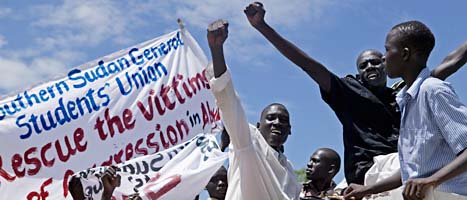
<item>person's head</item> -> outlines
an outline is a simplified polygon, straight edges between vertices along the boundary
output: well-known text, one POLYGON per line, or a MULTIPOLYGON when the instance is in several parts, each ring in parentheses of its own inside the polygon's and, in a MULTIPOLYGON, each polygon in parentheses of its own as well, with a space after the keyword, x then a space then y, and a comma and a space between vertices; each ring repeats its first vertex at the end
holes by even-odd
POLYGON ((340 161, 341 163, 340 157, 337 152, 331 149, 327 148, 320 148, 311 155, 310 160, 307 164, 306 175, 307 179, 314 181, 332 181, 332 179, 338 172, 340 168, 340 161))
POLYGON ((369 49, 362 52, 358 57, 356 63, 360 81, 362 82, 365 87, 370 88, 377 88, 386 87, 387 78, 386 75, 386 67, 383 63, 383 58, 382 60, 383 54, 376 50, 369 49))
POLYGON ((283 104, 277 103, 272 103, 263 109, 262 114, 261 112, 260 122, 256 123, 258 128, 264 138, 270 146, 277 150, 284 144, 288 137, 291 132, 290 118, 289 113, 287 109, 283 104))
POLYGON ((228 185, 227 180, 227 171, 225 167, 221 166, 217 172, 212 176, 206 187, 207 190, 211 198, 215 198, 217 199, 224 200, 226 195, 228 185))
POLYGON ((386 52, 384 58, 384 63, 387 67, 388 76, 391 78, 401 77, 410 70, 417 70, 425 67, 429 56, 435 44, 435 39, 430 29, 424 24, 418 21, 409 21, 398 24, 391 29, 387 35, 385 45, 386 52))

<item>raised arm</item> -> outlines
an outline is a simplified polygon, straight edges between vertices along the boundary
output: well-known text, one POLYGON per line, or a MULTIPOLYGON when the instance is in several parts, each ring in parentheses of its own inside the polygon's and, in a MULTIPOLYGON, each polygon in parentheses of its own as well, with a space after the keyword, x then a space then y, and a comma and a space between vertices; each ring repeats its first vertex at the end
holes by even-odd
POLYGON ((227 21, 223 20, 218 20, 208 25, 208 30, 207 37, 209 46, 211 53, 213 64, 214 74, 215 78, 219 78, 222 74, 226 72, 227 69, 225 61, 223 49, 223 45, 226 40, 228 36, 228 25, 227 21))
POLYGON ((210 80, 212 90, 216 100, 216 103, 221 112, 221 116, 225 128, 229 134, 231 142, 235 149, 239 149, 250 146, 252 143, 251 141, 249 125, 247 121, 245 113, 238 97, 236 94, 226 66, 223 50, 223 45, 228 35, 228 23, 224 20, 217 20, 209 25, 208 30, 207 37, 212 57, 213 66, 215 79, 210 80))
POLYGON ((244 11, 251 25, 256 29, 270 42, 286 57, 291 61, 298 66, 308 74, 313 80, 317 82, 320 87, 328 93, 330 89, 330 80, 331 72, 324 66, 320 63, 309 56, 292 43, 285 39, 280 35, 271 27, 266 23, 264 19, 265 11, 262 4, 258 2, 256 2, 249 5, 244 11))
POLYGON ((101 179, 103 184, 104 189, 103 192, 101 199, 102 200, 111 200, 112 198, 113 193, 116 188, 120 186, 121 182, 121 176, 117 174, 117 171, 118 167, 114 166, 110 166, 105 172, 101 179))
POLYGON ((438 78, 442 80, 444 80, 448 77, 454 73, 464 65, 467 61, 467 41, 460 46, 460 47, 453 51, 448 54, 444 59, 441 64, 436 67, 432 72, 432 76, 438 78))

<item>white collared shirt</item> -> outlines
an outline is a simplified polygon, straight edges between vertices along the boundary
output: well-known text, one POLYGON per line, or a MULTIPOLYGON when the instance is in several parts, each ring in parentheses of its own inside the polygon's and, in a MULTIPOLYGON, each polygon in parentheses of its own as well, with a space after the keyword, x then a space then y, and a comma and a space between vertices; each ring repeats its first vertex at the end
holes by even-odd
POLYGON ((230 137, 231 145, 229 156, 228 187, 226 199, 231 200, 287 200, 299 198, 300 186, 297 181, 292 166, 285 156, 271 148, 262 136, 257 128, 247 122, 245 113, 239 99, 234 90, 229 71, 228 70, 218 78, 214 78, 210 79, 210 84, 215 97, 217 105, 220 109, 222 119, 230 137))

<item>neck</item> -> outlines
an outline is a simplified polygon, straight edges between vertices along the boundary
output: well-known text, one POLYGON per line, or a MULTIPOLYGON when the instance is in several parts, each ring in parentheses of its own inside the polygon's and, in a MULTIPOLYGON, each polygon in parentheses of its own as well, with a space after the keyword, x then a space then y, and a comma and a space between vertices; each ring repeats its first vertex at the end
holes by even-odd
POLYGON ((412 84, 413 84, 420 73, 425 67, 420 67, 412 70, 407 71, 407 73, 402 76, 402 78, 406 84, 408 89, 409 88, 410 88, 412 84))
POLYGON ((280 147, 271 146, 273 149, 279 153, 283 153, 282 152, 280 148, 280 147))
POLYGON ((315 188, 319 190, 319 192, 325 191, 325 190, 329 189, 329 188, 331 184, 332 180, 315 180, 317 181, 312 181, 311 183, 315 188))

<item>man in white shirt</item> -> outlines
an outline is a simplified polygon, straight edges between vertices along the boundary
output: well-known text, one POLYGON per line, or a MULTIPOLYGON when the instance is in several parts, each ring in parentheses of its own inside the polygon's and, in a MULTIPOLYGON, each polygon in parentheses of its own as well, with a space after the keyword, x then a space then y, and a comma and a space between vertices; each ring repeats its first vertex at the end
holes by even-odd
POLYGON ((242 200, 281 200, 298 199, 300 187, 296 180, 292 166, 280 149, 287 139, 291 129, 289 115, 288 111, 284 105, 276 103, 270 105, 265 108, 261 114, 260 122, 256 126, 250 125, 247 121, 243 108, 238 97, 235 92, 230 75, 225 63, 223 51, 223 45, 228 35, 228 23, 222 19, 209 24, 207 37, 212 56, 214 72, 214 77, 209 81, 216 100, 217 105, 221 111, 221 116, 231 141, 231 148, 229 154, 229 164, 228 179, 229 185, 225 199, 242 200))

